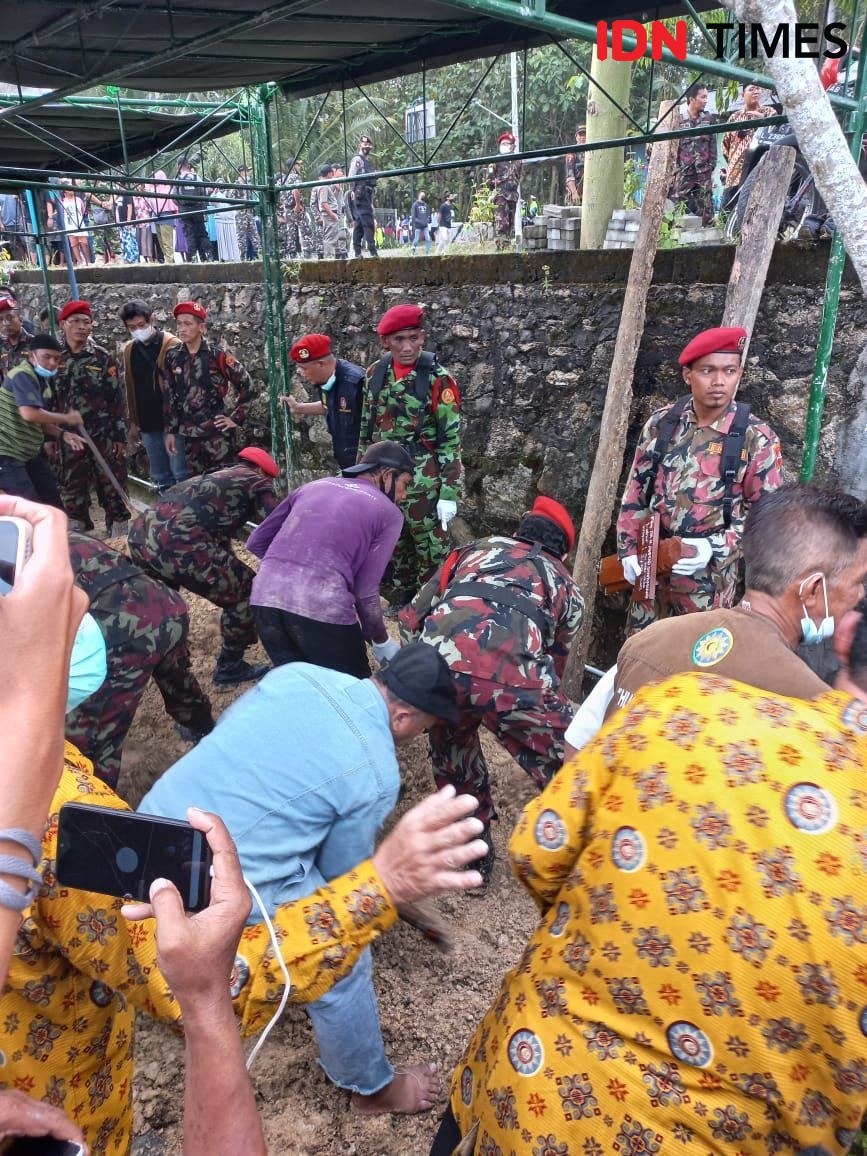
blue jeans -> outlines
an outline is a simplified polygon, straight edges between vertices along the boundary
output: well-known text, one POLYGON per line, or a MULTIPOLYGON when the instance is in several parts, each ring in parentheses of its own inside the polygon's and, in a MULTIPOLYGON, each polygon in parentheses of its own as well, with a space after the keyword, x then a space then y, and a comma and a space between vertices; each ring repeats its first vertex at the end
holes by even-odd
POLYGON ((165 434, 161 432, 141 432, 140 436, 148 458, 151 479, 160 491, 178 482, 188 479, 190 474, 186 461, 183 436, 175 435, 176 453, 170 456, 165 446, 165 434))
POLYGON ((428 228, 420 229, 416 228, 413 235, 412 248, 414 252, 419 242, 423 237, 425 241, 425 252, 427 256, 430 253, 431 245, 430 233, 428 228))

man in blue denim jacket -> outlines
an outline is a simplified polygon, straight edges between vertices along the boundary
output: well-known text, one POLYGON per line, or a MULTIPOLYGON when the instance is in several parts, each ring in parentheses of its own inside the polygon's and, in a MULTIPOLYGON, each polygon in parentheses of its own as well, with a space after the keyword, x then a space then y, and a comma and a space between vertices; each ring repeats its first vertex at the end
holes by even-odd
MULTIPOLYGON (((272 914, 278 905, 307 895, 371 856, 379 828, 395 805, 401 780, 395 750, 439 721, 457 723, 455 688, 446 663, 435 649, 416 642, 402 649, 370 680, 302 662, 276 668, 223 714, 215 730, 160 778, 140 804, 140 812, 183 819, 190 804, 217 813, 224 819, 238 847, 242 868, 272 914)), ((308 1006, 325 1072, 335 1084, 352 1091, 352 1110, 365 1115, 429 1110, 440 1092, 432 1066, 421 1064, 396 1072, 386 1057, 379 1024, 370 952, 366 950, 355 968, 324 997, 308 1006)), ((327 938, 335 914, 323 905, 310 911, 327 938)), ((250 922, 260 918, 254 907, 250 922)))

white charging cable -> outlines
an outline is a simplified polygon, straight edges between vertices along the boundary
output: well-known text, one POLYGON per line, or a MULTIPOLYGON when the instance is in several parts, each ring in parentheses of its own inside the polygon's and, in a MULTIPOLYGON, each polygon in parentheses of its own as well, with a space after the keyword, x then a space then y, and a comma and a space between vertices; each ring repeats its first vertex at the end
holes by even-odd
POLYGON ((272 946, 274 953, 283 975, 284 981, 284 990, 276 1012, 266 1026, 246 1060, 246 1069, 250 1071, 256 1058, 272 1029, 282 1015, 289 997, 291 989, 291 980, 282 953, 272 921, 255 886, 243 875, 243 881, 252 895, 258 907, 264 922, 269 932, 272 946))

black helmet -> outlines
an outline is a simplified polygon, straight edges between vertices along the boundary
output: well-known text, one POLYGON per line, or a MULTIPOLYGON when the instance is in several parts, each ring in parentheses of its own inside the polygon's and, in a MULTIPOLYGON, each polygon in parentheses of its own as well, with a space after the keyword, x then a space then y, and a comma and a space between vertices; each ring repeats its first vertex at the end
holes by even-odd
POLYGON ((413 474, 415 469, 414 460, 405 448, 397 442, 385 440, 377 442, 370 446, 363 456, 360 462, 353 466, 346 468, 342 471, 343 476, 354 476, 378 469, 392 469, 399 473, 406 473, 413 474))

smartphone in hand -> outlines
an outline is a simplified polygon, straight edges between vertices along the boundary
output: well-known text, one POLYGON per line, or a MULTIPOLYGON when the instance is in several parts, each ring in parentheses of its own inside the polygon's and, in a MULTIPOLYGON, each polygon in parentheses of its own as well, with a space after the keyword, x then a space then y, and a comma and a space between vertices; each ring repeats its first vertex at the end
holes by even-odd
POLYGON ((12 590, 17 576, 31 554, 31 541, 32 529, 30 523, 23 519, 11 516, 0 516, 0 596, 5 596, 12 590))
POLYGON ((86 1149, 76 1142, 65 1140, 60 1140, 50 1137, 17 1137, 0 1143, 0 1156, 86 1156, 86 1149))
POLYGON ((67 802, 60 808, 56 867, 58 883, 62 886, 92 891, 132 901, 148 902, 150 885, 156 878, 166 878, 175 884, 188 911, 195 912, 207 908, 210 898, 212 855, 204 834, 183 821, 156 817, 112 808, 67 802))

